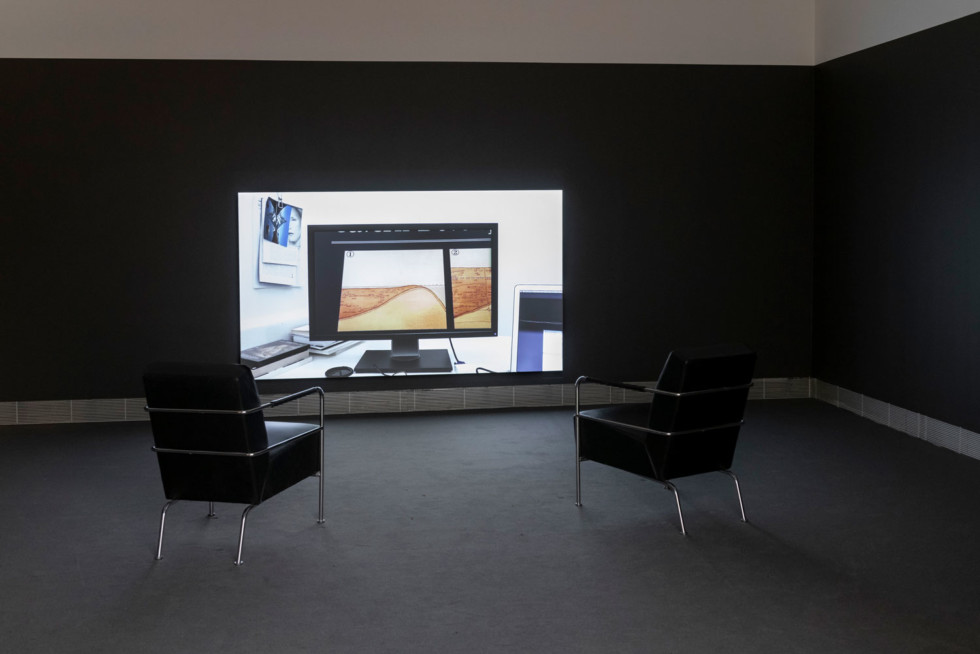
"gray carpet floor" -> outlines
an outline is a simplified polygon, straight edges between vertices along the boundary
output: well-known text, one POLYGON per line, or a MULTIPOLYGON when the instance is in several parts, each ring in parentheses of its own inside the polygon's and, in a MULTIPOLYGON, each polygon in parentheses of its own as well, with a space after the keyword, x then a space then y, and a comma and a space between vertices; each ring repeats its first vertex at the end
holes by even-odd
POLYGON ((316 479, 305 481, 250 512, 242 567, 233 566, 241 505, 218 504, 218 519, 208 520, 204 504, 180 503, 169 510, 163 560, 153 560, 162 495, 147 423, 1 427, 0 437, 0 650, 10 652, 980 652, 979 463, 814 400, 751 401, 736 458, 749 523, 741 523, 731 479, 719 474, 678 480, 689 536, 680 535, 672 494, 652 482, 593 463, 583 463, 583 508, 574 506, 574 454, 571 413, 569 409, 330 418, 327 437, 326 524, 316 525, 316 479))

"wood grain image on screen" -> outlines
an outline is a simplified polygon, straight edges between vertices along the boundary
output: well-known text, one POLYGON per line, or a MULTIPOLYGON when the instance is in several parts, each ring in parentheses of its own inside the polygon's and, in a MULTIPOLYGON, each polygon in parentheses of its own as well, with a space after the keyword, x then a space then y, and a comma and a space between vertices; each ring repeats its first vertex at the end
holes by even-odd
POLYGON ((489 266, 483 267, 451 267, 451 274, 454 323, 457 328, 490 328, 492 319, 492 272, 489 266))
POLYGON ((446 329, 446 308, 440 297, 444 296, 444 289, 417 285, 407 285, 390 288, 344 288, 341 292, 341 306, 337 331, 372 331, 390 329, 446 329))

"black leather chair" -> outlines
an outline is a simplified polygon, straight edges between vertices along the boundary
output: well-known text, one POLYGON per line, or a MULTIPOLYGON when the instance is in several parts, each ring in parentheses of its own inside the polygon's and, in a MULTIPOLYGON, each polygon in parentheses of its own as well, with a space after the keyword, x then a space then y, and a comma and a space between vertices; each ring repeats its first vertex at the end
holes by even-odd
POLYGON ((604 381, 584 376, 576 381, 575 437, 576 443, 576 505, 581 506, 581 462, 590 460, 640 475, 660 482, 674 493, 682 533, 686 534, 679 496, 672 479, 715 471, 725 472, 734 480, 743 522, 746 520, 738 480, 731 468, 755 364, 756 354, 740 344, 680 349, 669 354, 656 386, 652 388, 626 383, 604 381), (581 409, 581 387, 588 382, 651 394, 651 401, 586 409, 581 409))
POLYGON ((209 502, 209 517, 214 517, 214 502, 249 504, 241 518, 236 565, 240 565, 247 516, 253 508, 278 493, 311 476, 319 475, 319 506, 318 523, 323 523, 323 461, 324 391, 317 386, 262 404, 251 371, 245 366, 236 364, 156 363, 147 367, 143 379, 154 442, 167 502, 162 509, 156 559, 161 559, 164 527, 168 507, 180 500, 209 502), (263 411, 313 393, 320 393, 319 424, 265 420, 263 411))

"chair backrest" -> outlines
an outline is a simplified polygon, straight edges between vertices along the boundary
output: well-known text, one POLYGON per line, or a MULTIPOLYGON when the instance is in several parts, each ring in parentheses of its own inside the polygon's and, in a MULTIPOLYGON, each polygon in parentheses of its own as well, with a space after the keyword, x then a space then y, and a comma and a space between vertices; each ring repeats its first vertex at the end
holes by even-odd
POLYGON ((261 403, 252 373, 246 366, 234 364, 190 363, 153 363, 145 369, 143 380, 155 445, 162 448, 228 452, 256 452, 267 448, 268 440, 262 411, 245 414, 202 414, 190 412, 165 412, 152 409, 221 410, 240 411, 257 408, 261 403))
POLYGON ((707 428, 741 422, 743 416, 756 358, 756 354, 743 345, 719 345, 706 347, 677 349, 669 354, 657 385, 658 390, 683 394, 679 396, 656 394, 651 402, 649 427, 661 431, 673 432, 707 428))

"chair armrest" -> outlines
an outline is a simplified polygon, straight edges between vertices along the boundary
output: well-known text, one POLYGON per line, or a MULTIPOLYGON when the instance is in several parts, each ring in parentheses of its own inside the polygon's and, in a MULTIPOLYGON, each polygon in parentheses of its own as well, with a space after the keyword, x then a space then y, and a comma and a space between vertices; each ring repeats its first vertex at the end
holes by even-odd
POLYGON ((227 409, 207 409, 152 407, 145 405, 144 410, 149 413, 201 414, 239 416, 245 416, 293 401, 310 394, 319 393, 319 425, 269 445, 263 449, 255 452, 221 451, 152 447, 153 452, 164 453, 250 458, 265 454, 286 444, 296 439, 318 431, 320 436, 321 460, 325 425, 325 393, 321 387, 312 387, 264 403, 256 407, 241 410, 227 409))
POLYGON ((274 407, 300 398, 313 393, 319 393, 319 424, 321 435, 321 444, 323 436, 325 424, 325 392, 320 386, 314 386, 271 401, 263 405, 263 407, 274 407))
POLYGON ((579 376, 575 382, 575 415, 580 414, 580 389, 583 384, 590 383, 640 392, 673 397, 677 398, 698 395, 704 395, 741 389, 746 389, 753 386, 753 381, 743 385, 713 388, 701 390, 678 392, 667 391, 654 387, 648 387, 630 383, 604 380, 587 376, 579 376))
POLYGON ((261 409, 274 407, 300 398, 315 392, 320 393, 322 403, 325 393, 321 387, 314 386, 271 401, 264 404, 260 407, 261 409))
POLYGON ((255 407, 248 409, 237 410, 233 409, 200 409, 178 408, 151 407, 148 405, 144 405, 144 411, 151 413, 184 413, 230 415, 247 415, 284 404, 315 392, 320 393, 321 417, 323 413, 323 402, 325 394, 322 388, 318 387, 312 387, 307 389, 267 402, 255 407))
POLYGON ((647 387, 636 384, 625 382, 609 381, 587 376, 580 376, 575 383, 576 387, 583 383, 592 383, 631 390, 656 393, 658 389, 651 387, 647 387))
POLYGON ((721 387, 699 390, 679 392, 662 390, 655 387, 649 387, 623 382, 609 381, 587 376, 581 376, 575 381, 576 403, 576 413, 579 413, 580 386, 585 383, 592 383, 629 390, 679 398, 697 395, 704 395, 741 389, 746 389, 754 386, 754 381, 742 385, 721 387))
POLYGON ((642 386, 625 382, 609 381, 583 375, 577 378, 575 382, 575 412, 577 415, 580 411, 580 389, 583 384, 590 383, 606 386, 641 392, 654 393, 658 393, 656 388, 642 386))

